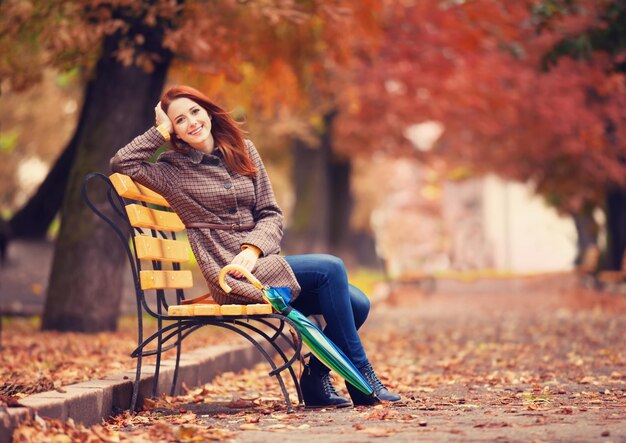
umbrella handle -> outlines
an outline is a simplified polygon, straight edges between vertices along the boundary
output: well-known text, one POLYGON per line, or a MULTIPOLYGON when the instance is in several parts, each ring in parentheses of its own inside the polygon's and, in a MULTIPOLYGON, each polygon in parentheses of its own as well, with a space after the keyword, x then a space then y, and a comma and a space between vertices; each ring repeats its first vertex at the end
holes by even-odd
POLYGON ((231 293, 232 289, 225 281, 225 277, 228 272, 232 270, 238 271, 242 274, 256 287, 261 290, 264 290, 265 288, 257 278, 250 272, 246 269, 240 265, 233 264, 229 264, 222 268, 219 274, 219 286, 227 293, 231 293))

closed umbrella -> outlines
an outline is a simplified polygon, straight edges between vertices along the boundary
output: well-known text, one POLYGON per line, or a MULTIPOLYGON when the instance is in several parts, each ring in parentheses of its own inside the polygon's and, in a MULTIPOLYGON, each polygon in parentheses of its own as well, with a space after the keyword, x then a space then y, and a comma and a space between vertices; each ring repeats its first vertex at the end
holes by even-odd
POLYGON ((374 391, 365 378, 343 352, 320 330, 318 326, 297 310, 288 305, 291 297, 289 288, 264 286, 257 278, 244 268, 238 265, 226 265, 219 274, 219 284, 227 294, 232 290, 225 281, 226 274, 232 270, 240 272, 256 287, 262 291, 263 299, 277 311, 292 320, 299 330, 305 343, 316 357, 326 366, 337 373, 356 388, 367 395, 375 396, 374 391))

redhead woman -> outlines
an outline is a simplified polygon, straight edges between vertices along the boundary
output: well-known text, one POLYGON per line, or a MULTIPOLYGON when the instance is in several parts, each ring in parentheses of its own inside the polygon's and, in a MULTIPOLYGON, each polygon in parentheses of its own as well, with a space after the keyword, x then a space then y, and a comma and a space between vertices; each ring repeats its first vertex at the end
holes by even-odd
MULTIPOLYGON (((235 272, 227 277, 227 282, 233 289, 233 293, 225 294, 218 285, 219 270, 227 264, 237 264, 254 273, 259 280, 271 286, 290 287, 293 307, 306 315, 322 314, 326 322, 325 333, 351 360, 372 386, 379 401, 398 401, 400 397, 386 388, 376 375, 366 355, 357 331, 369 314, 369 300, 360 290, 348 283, 346 270, 341 260, 331 255, 317 254, 280 256, 283 214, 277 203, 267 174, 258 152, 252 142, 243 138, 242 132, 230 115, 200 92, 188 86, 176 86, 167 90, 155 110, 157 124, 119 150, 111 161, 112 171, 123 173, 163 195, 187 227, 189 242, 214 299, 221 304, 262 302, 261 292, 235 272), (174 149, 161 154, 155 163, 148 162, 156 150, 168 140, 174 149)), ((351 400, 340 397, 331 383, 328 369, 312 356, 300 380, 306 406, 313 408, 372 404, 372 400, 347 384, 351 400)))

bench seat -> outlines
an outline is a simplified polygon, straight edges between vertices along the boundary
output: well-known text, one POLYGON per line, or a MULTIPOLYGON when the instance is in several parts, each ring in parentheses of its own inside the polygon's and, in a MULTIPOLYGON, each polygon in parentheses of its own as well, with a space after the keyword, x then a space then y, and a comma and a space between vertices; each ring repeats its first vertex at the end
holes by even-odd
POLYGON ((167 314, 171 317, 198 316, 230 316, 253 315, 271 314, 273 311, 272 306, 268 304, 230 305, 221 305, 210 303, 199 303, 197 304, 169 305, 167 314))

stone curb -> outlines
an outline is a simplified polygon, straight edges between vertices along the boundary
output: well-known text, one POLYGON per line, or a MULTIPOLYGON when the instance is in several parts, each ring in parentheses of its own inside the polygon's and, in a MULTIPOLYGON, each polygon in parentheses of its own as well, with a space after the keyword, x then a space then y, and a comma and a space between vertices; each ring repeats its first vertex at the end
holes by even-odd
MULTIPOLYGON (((129 409, 133 382, 135 378, 135 370, 110 375, 102 379, 64 386, 65 393, 52 391, 31 395, 20 400, 21 407, 0 409, 0 443, 10 443, 14 429, 34 413, 47 418, 66 420, 71 418, 76 422, 88 426, 99 423, 109 418, 114 410, 129 409)), ((190 387, 197 387, 210 381, 218 374, 228 371, 236 371, 253 366, 264 359, 253 345, 246 342, 242 344, 213 346, 186 352, 181 355, 178 381, 176 389, 177 394, 182 392, 182 383, 190 387)), ((138 402, 140 406, 144 398, 150 397, 154 378, 154 365, 143 363, 138 402)), ((169 392, 173 378, 174 359, 162 361, 157 390, 158 395, 169 392)))

